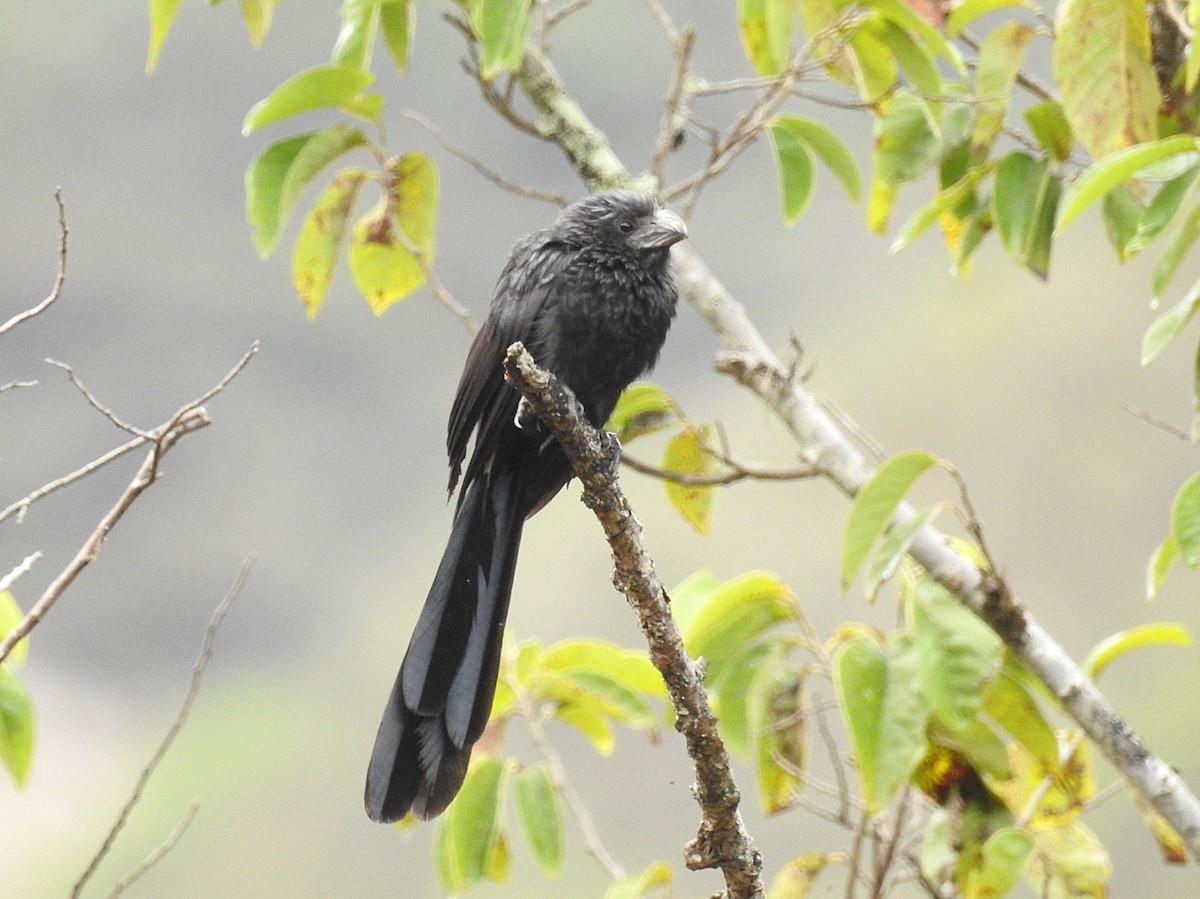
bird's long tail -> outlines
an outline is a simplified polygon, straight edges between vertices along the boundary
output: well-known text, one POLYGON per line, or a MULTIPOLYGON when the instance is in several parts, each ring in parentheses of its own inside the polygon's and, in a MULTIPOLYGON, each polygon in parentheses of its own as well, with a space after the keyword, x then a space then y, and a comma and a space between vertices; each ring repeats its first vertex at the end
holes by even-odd
POLYGON ((451 535, 384 712, 369 765, 365 795, 367 814, 375 821, 394 821, 411 811, 422 819, 440 815, 462 786, 472 748, 485 727, 495 691, 503 632, 526 510, 519 508, 520 490, 516 471, 494 471, 469 483, 455 516, 451 535))

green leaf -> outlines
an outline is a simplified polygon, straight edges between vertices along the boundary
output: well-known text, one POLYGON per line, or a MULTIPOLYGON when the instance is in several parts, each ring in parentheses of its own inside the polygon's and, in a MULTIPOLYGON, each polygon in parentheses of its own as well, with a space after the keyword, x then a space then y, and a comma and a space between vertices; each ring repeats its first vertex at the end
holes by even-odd
POLYGON ((679 409, 670 394, 657 385, 649 382, 635 382, 627 387, 620 396, 615 407, 604 428, 614 434, 623 446, 638 437, 670 427, 679 422, 679 409))
POLYGON ((342 154, 367 143, 365 136, 358 129, 339 123, 322 130, 292 137, 270 144, 251 162, 246 175, 247 219, 256 229, 254 242, 261 256, 266 259, 278 243, 286 221, 304 188, 322 169, 342 154))
POLYGON ((789 115, 777 117, 771 123, 772 132, 777 127, 786 128, 822 161, 836 177, 851 200, 857 203, 861 193, 861 179, 855 159, 841 138, 825 124, 810 118, 789 115))
POLYGON ((985 202, 976 211, 967 218, 965 228, 959 241, 954 263, 954 273, 965 276, 969 273, 969 258, 974 251, 981 243, 983 239, 992 229, 994 223, 989 202, 985 202))
POLYGON ((1009 21, 1000 25, 989 34, 980 47, 976 71, 976 93, 980 98, 971 137, 972 151, 979 158, 985 158, 1001 131, 1007 115, 1012 90, 1030 42, 1037 32, 1031 24, 1015 21, 1009 21))
POLYGON ((628 876, 611 884, 604 894, 604 899, 647 899, 652 896, 667 896, 672 879, 671 868, 666 864, 660 861, 651 864, 640 874, 628 876))
POLYGON ((1134 649, 1154 645, 1191 646, 1191 639, 1186 629, 1181 625, 1174 623, 1154 623, 1139 626, 1113 634, 1096 645, 1087 655, 1081 664, 1082 670, 1094 681, 1102 671, 1118 657, 1134 649))
POLYGON ((292 268, 294 285, 310 319, 315 318, 324 300, 333 275, 339 251, 344 241, 350 216, 356 203, 361 186, 370 177, 366 171, 358 168, 348 168, 340 171, 309 211, 302 226, 293 251, 292 268))
POLYGON ((0 759, 18 788, 23 787, 31 764, 35 732, 33 709, 31 699, 9 664, 0 663, 0 759))
POLYGON ((706 681, 719 689, 731 665, 752 642, 780 623, 787 621, 799 622, 801 618, 795 599, 785 585, 774 576, 763 572, 752 572, 727 581, 720 586, 686 626, 680 624, 686 646, 693 657, 705 657, 708 662, 706 681))
POLYGON ((1131 249, 1145 211, 1144 207, 1130 188, 1126 185, 1120 185, 1104 197, 1102 208, 1103 218, 1106 233, 1117 254, 1120 261, 1127 262, 1136 254, 1136 250, 1131 249))
POLYGON ((992 214, 1003 244, 1016 261, 1044 280, 1047 276, 1055 219, 1061 188, 1061 179, 1050 172, 1048 158, 1037 159, 1021 151, 1014 151, 1003 158, 997 168, 992 203, 992 214))
POLYGON ((752 643, 730 663, 721 681, 721 690, 711 694, 714 710, 718 716, 721 735, 732 753, 743 758, 748 757, 754 742, 749 719, 752 703, 747 701, 757 676, 763 671, 778 666, 788 650, 788 643, 784 639, 759 639, 752 643))
POLYGON ((1200 472, 1189 478, 1179 489, 1172 503, 1171 516, 1171 531, 1178 549, 1179 555, 1188 566, 1193 568, 1200 565, 1200 472))
POLYGON ((1184 202, 1193 195, 1193 189, 1200 174, 1200 162, 1189 166, 1180 174, 1163 184, 1147 207, 1138 226, 1138 230, 1128 247, 1132 251, 1139 251, 1155 239, 1176 220, 1184 202))
POLYGON ((897 69, 891 53, 884 43, 866 28, 859 28, 850 34, 847 42, 852 55, 854 74, 862 100, 866 103, 872 104, 880 102, 893 90, 897 82, 897 69))
POLYGON ((876 120, 875 129, 874 161, 877 176, 884 185, 894 185, 913 180, 925 173, 936 158, 940 142, 930 127, 930 115, 925 101, 909 93, 900 92, 891 100, 884 115, 876 120))
POLYGON ((278 0, 240 0, 240 4, 244 21, 252 46, 256 48, 261 46, 270 27, 274 8, 278 0))
POLYGON ((1060 89, 1062 106, 1078 140, 1097 159, 1121 149, 1155 139, 1157 116, 1162 97, 1151 60, 1149 28, 1145 4, 1137 0, 1062 0, 1057 9, 1053 59, 1053 75, 1060 89))
POLYGON ((537 670, 564 673, 579 671, 600 673, 619 682, 631 690, 655 696, 665 696, 665 687, 660 674, 643 652, 623 648, 599 639, 576 638, 559 642, 546 649, 537 662, 537 670))
POLYGON ((658 721, 651 706, 643 697, 620 678, 598 670, 574 669, 563 673, 565 679, 582 690, 611 717, 636 730, 652 733, 658 731, 658 721))
POLYGON ((557 875, 561 869, 564 856, 565 828, 561 806, 548 768, 543 762, 518 773, 514 780, 514 795, 517 814, 528 842, 540 867, 545 874, 552 877, 557 875))
MULTIPOLYGON (((6 637, 23 620, 24 614, 10 590, 0 590, 0 639, 6 637)), ((9 664, 18 667, 24 663, 27 657, 29 638, 25 637, 16 643, 9 655, 7 660, 9 664)))
POLYGON ((790 61, 793 33, 795 26, 795 4, 790 0, 738 0, 737 8, 739 32, 746 55, 759 73, 766 76, 775 76, 784 71, 790 61))
POLYGON ((988 163, 969 171, 964 177, 948 187, 941 189, 930 202, 913 214, 900 229, 888 252, 894 254, 900 252, 936 221, 943 216, 951 212, 972 195, 978 183, 994 169, 995 163, 988 163))
POLYGON ((881 584, 892 577, 920 532, 926 525, 930 524, 945 507, 942 503, 921 511, 903 523, 890 527, 885 536, 868 569, 864 579, 864 589, 869 599, 874 600, 881 584))
POLYGON ((774 151, 779 179, 783 216, 786 225, 791 226, 799 219, 810 200, 815 180, 815 165, 812 153, 806 143, 800 139, 785 125, 776 120, 769 127, 768 131, 774 151))
POLYGON ((1088 167, 1065 192, 1056 231, 1061 231, 1086 208, 1119 185, 1129 182, 1139 170, 1154 162, 1185 152, 1194 152, 1197 148, 1196 138, 1184 135, 1178 135, 1162 140, 1128 147, 1098 160, 1088 167))
POLYGON ((1057 738, 1044 716, 1035 698, 1029 691, 1014 662, 1007 657, 1004 665, 988 685, 983 696, 983 711, 1031 754, 1047 772, 1059 769, 1059 751, 1057 738))
POLYGON ((498 759, 486 758, 470 769, 460 791, 439 821, 435 852, 438 857, 438 871, 445 893, 458 892, 478 882, 484 875, 495 841, 499 838, 501 825, 500 798, 508 764, 498 759))
POLYGON ((1183 259, 1200 236, 1200 205, 1190 211, 1156 263, 1152 275, 1152 294, 1156 301, 1161 297, 1183 259))
POLYGON ((356 68, 369 71, 371 67, 372 52, 378 26, 380 5, 376 3, 365 3, 343 2, 340 12, 342 24, 331 55, 331 62, 333 66, 356 68))
POLYGON ((376 314, 380 315, 395 302, 409 295, 425 282, 423 264, 433 264, 439 186, 437 172, 431 159, 423 154, 411 152, 387 163, 391 186, 391 216, 386 203, 360 219, 353 232, 349 248, 349 263, 355 283, 376 314), (410 252, 410 248, 420 253, 424 259, 419 260, 410 252), (397 221, 404 237, 395 230, 397 221))
POLYGON ((386 46, 398 72, 403 73, 407 71, 415 18, 415 4, 410 0, 395 0, 395 2, 383 2, 380 6, 380 21, 386 46))
POLYGON ((1142 349, 1142 366, 1148 365, 1187 324, 1200 308, 1200 282, 1197 282, 1177 304, 1154 321, 1147 330, 1143 338, 1142 349))
POLYGON ((947 36, 951 38, 957 37, 961 31, 977 19, 996 10, 1017 7, 1032 10, 1040 9, 1036 5, 1026 0, 965 0, 960 4, 956 5, 947 16, 944 25, 947 36))
POLYGON ((685 635, 689 633, 696 618, 722 586, 720 582, 710 569, 699 569, 671 589, 669 597, 673 616, 680 632, 685 635))
POLYGON ((1147 570, 1146 585, 1147 599, 1154 599, 1166 574, 1178 556, 1178 548, 1173 535, 1169 532, 1152 556, 1147 570))
POLYGON ((913 38, 908 31, 885 19, 866 21, 863 26, 886 47, 917 90, 930 97, 938 97, 945 93, 944 84, 935 59, 928 45, 913 38))
POLYGON ((263 100, 253 106, 247 114, 243 126, 243 134, 247 135, 268 125, 285 118, 323 108, 344 106, 351 101, 373 81, 373 74, 356 67, 328 65, 311 68, 290 78, 263 100))
POLYGON ((1025 831, 1016 827, 1005 827, 991 834, 983 845, 977 864, 966 870, 965 876, 960 883, 963 899, 993 899, 1007 895, 1020 880, 1025 862, 1034 849, 1034 839, 1025 831))
POLYGON ((858 492, 852 505, 842 546, 841 572, 843 589, 847 589, 862 567, 872 547, 890 524, 895 512, 916 479, 924 472, 938 463, 937 457, 925 451, 918 450, 899 454, 884 462, 858 492))
POLYGON ((982 690, 987 674, 996 667, 1001 651, 1001 641, 980 619, 962 605, 939 584, 926 576, 919 576, 913 592, 909 615, 920 665, 923 687, 933 713, 952 730, 963 733, 973 723, 982 702, 982 690))
POLYGON ((833 658, 834 684, 855 752, 868 814, 877 814, 883 810, 923 758, 928 746, 924 735, 929 713, 928 704, 922 688, 917 654, 908 638, 902 632, 896 632, 886 651, 870 638, 859 637, 841 645, 833 658))
POLYGON ((960 53, 936 28, 923 18, 910 6, 898 0, 865 0, 865 6, 878 12, 887 20, 903 29, 916 35, 930 50, 946 59, 959 74, 966 74, 966 66, 960 53))
POLYGON ((1074 142, 1074 135, 1060 103, 1051 99, 1030 106, 1025 112, 1025 118, 1035 138, 1054 160, 1061 163, 1069 158, 1074 142))
POLYGON ((177 15, 182 0, 149 0, 149 24, 150 28, 149 45, 145 70, 146 75, 151 74, 156 67, 161 49, 177 15))
POLYGON ((471 7, 470 14, 471 27, 479 41, 480 73, 485 80, 490 80, 502 73, 515 71, 521 64, 530 28, 530 9, 532 0, 476 0, 471 7))
MULTIPOLYGON (((684 475, 702 477, 714 474, 721 469, 719 460, 705 448, 714 440, 714 430, 711 424, 704 423, 697 428, 689 426, 670 439, 666 447, 662 461, 662 469, 684 475)), ((664 488, 671 503, 689 524, 700 534, 707 534, 710 530, 712 509, 716 494, 715 485, 690 485, 664 479, 664 488)))

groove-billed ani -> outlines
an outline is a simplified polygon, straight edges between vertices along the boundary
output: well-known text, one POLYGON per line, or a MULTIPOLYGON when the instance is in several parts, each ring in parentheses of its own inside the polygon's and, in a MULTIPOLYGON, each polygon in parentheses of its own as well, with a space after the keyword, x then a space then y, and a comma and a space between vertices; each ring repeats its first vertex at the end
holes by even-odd
POLYGON ((393 821, 410 811, 426 820, 441 813, 460 789, 473 745, 485 727, 494 695, 503 632, 524 520, 544 506, 571 478, 571 468, 558 443, 533 416, 518 416, 519 394, 502 379, 502 355, 512 342, 522 341, 538 363, 571 387, 595 427, 605 423, 624 387, 655 363, 676 309, 677 294, 669 264, 669 247, 687 235, 683 221, 646 194, 610 191, 588 197, 565 209, 552 226, 517 243, 498 281, 488 317, 469 351, 449 420, 450 492, 456 487, 472 431, 476 441, 463 477, 451 534, 386 707, 369 765, 365 795, 367 814, 376 821, 393 821))

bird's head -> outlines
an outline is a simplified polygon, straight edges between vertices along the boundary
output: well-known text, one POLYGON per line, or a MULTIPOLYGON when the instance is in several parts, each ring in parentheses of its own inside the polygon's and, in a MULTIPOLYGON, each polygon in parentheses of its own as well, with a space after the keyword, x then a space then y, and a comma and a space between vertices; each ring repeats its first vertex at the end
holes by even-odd
POLYGON ((591 195, 567 207, 559 216, 558 225, 567 240, 580 245, 602 243, 627 252, 631 250, 638 254, 655 251, 665 252, 672 245, 688 236, 687 227, 681 218, 670 210, 661 208, 652 195, 630 191, 609 191, 591 195))

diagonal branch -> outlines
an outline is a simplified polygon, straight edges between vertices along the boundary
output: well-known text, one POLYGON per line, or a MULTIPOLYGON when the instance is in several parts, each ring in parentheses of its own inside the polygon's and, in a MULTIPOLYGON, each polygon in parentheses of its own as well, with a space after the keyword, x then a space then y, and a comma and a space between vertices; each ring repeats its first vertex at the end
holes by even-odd
MULTIPOLYGON (((945 535, 928 524, 916 536, 909 553, 962 603, 982 618, 1005 642, 1013 653, 1040 679, 1143 799, 1149 802, 1183 837, 1193 858, 1200 862, 1200 802, 1169 764, 1153 754, 1059 644, 1023 608, 1003 581, 981 570, 951 546, 945 535)), ((680 289, 728 349, 718 367, 754 393, 793 434, 807 458, 816 459, 825 477, 850 497, 856 494, 872 473, 872 467, 804 385, 787 371, 739 304, 689 245, 679 244, 672 250, 680 289)), ((599 130, 573 100, 549 62, 535 51, 527 51, 519 76, 521 86, 539 114, 541 134, 558 144, 590 188, 629 187, 634 181, 599 130)), ((911 520, 915 512, 907 503, 898 508, 893 525, 911 520)))
POLYGON ((739 811, 740 795, 730 770, 730 762, 704 688, 702 667, 688 655, 669 609, 669 599, 643 546, 641 526, 620 489, 617 477, 620 450, 615 438, 589 426, 575 397, 549 373, 539 369, 523 346, 518 342, 509 348, 504 364, 506 376, 561 443, 584 487, 583 501, 597 515, 611 548, 614 561, 613 581, 633 607, 649 645, 650 658, 663 677, 676 714, 676 728, 684 737, 697 774, 693 791, 703 814, 698 835, 685 849, 685 862, 690 869, 720 868, 724 875, 729 899, 754 899, 763 895, 761 873, 762 859, 746 830, 739 811))
POLYGON ((138 497, 158 479, 160 459, 184 436, 211 424, 211 419, 202 405, 225 388, 257 352, 257 341, 234 367, 212 388, 183 406, 166 422, 144 435, 151 448, 129 484, 113 506, 103 517, 68 564, 55 578, 18 624, 0 642, 0 663, 5 660, 19 641, 28 635, 40 622, 78 575, 97 557, 108 534, 138 497))

